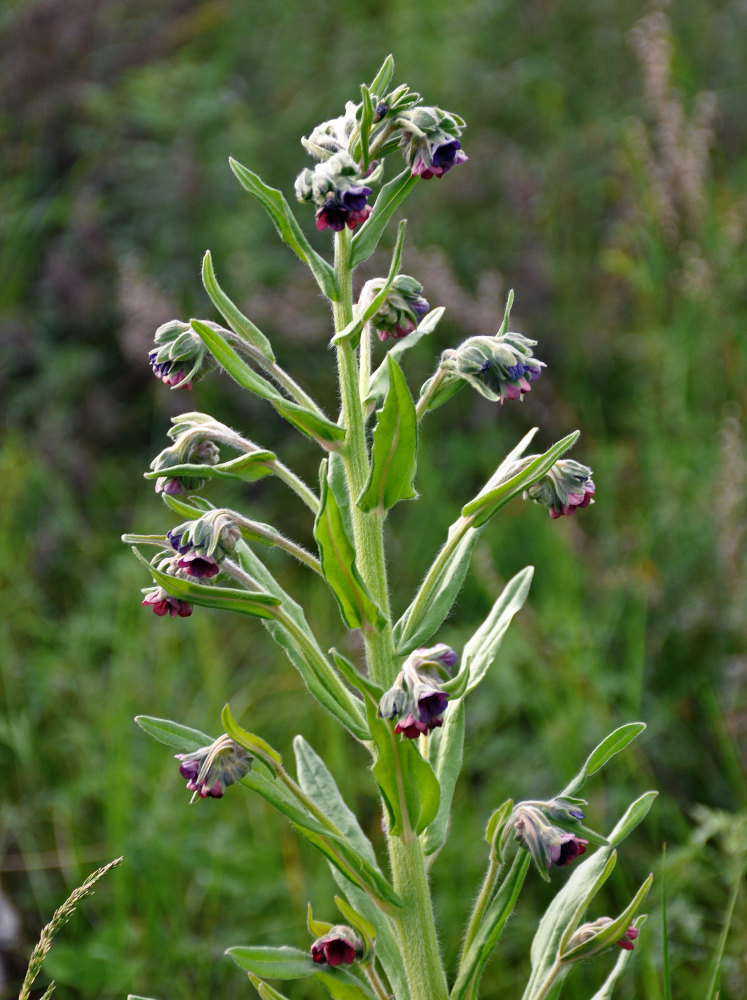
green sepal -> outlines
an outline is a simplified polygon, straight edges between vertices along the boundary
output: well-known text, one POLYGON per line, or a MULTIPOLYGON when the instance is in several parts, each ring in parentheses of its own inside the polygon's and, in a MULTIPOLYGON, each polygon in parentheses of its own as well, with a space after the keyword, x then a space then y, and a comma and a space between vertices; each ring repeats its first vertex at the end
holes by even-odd
POLYGON ((272 362, 275 358, 270 342, 254 323, 246 317, 226 294, 218 283, 214 270, 210 250, 204 254, 202 269, 202 278, 203 284, 211 300, 234 332, 245 339, 261 353, 267 359, 272 362))
POLYGON ((511 815, 514 805, 513 800, 509 799, 501 804, 491 815, 486 826, 485 839, 491 847, 491 853, 495 853, 501 861, 503 860, 502 853, 500 849, 500 836, 511 815))
POLYGON ((334 924, 325 921, 321 921, 314 918, 310 901, 307 905, 307 928, 309 932, 315 939, 323 936, 330 931, 334 924))
POLYGON ((428 737, 429 755, 440 789, 439 807, 434 819, 422 835, 421 842, 426 857, 434 854, 443 846, 447 835, 454 791, 462 766, 465 729, 465 704, 462 698, 448 706, 444 718, 443 726, 432 731, 428 737))
POLYGON ((634 801, 607 837, 610 845, 617 846, 639 825, 649 812, 655 800, 658 796, 658 791, 652 790, 646 792, 634 801))
POLYGON ((340 966, 334 968, 317 964, 313 974, 315 979, 322 984, 334 1000, 375 1000, 374 994, 365 982, 359 979, 348 969, 344 969, 340 966))
POLYGON ((417 451, 418 423, 414 404, 402 370, 390 354, 388 360, 390 387, 383 408, 379 411, 377 423, 373 435, 371 468, 367 484, 357 502, 358 508, 367 512, 375 510, 382 515, 401 500, 413 499, 417 497, 413 484, 417 466, 417 451))
POLYGON ((366 323, 374 317, 384 303, 400 268, 404 238, 407 221, 403 220, 399 224, 397 237, 387 277, 382 287, 362 312, 358 315, 341 331, 332 338, 331 345, 338 346, 344 342, 349 341, 352 347, 358 347, 362 330, 366 323))
POLYGON ((144 478, 151 480, 165 477, 194 477, 202 479, 221 478, 252 482, 274 473, 269 463, 276 461, 277 457, 272 451, 262 450, 237 456, 233 459, 213 465, 192 463, 187 463, 160 470, 144 473, 144 478))
POLYGON ((377 748, 377 757, 372 769, 382 794, 389 818, 389 834, 400 836, 408 825, 417 834, 422 833, 434 819, 438 811, 440 792, 438 781, 431 766, 420 754, 411 740, 399 739, 391 722, 378 718, 376 705, 367 697, 366 702, 369 726, 377 748))
POLYGON ((335 895, 334 901, 344 918, 347 924, 359 933, 364 945, 364 950, 360 960, 364 964, 369 964, 373 961, 375 954, 376 930, 375 926, 358 912, 342 897, 335 895))
POLYGON ((296 428, 325 447, 338 445, 345 438, 345 429, 322 415, 287 399, 279 393, 269 381, 256 373, 240 356, 218 331, 201 320, 191 319, 189 323, 222 367, 243 387, 268 400, 279 414, 296 428))
POLYGON ((235 946, 227 949, 225 953, 241 968, 258 976, 265 976, 272 979, 291 980, 312 976, 316 968, 309 952, 288 946, 275 947, 267 946, 235 946))
POLYGON ((227 703, 223 709, 221 716, 221 723, 225 731, 233 740, 256 756, 267 758, 279 766, 283 763, 282 756, 264 740, 255 734, 248 732, 236 723, 227 703))
POLYGON ((368 865, 377 868, 377 862, 372 844, 361 828, 355 815, 345 802, 334 778, 324 762, 303 737, 297 734, 293 742, 299 784, 304 792, 334 825, 361 856, 368 865))
POLYGON ((375 110, 375 105, 371 93, 364 83, 361 87, 360 124, 360 139, 352 158, 361 161, 364 175, 368 173, 370 161, 369 148, 370 136, 375 110))
POLYGON ((352 237, 351 266, 355 267, 362 263, 372 255, 378 244, 382 234, 394 212, 404 200, 418 181, 419 177, 412 177, 409 166, 393 179, 382 186, 372 208, 372 211, 368 218, 352 237))
MULTIPOLYGON (((394 626, 393 635, 398 655, 406 655, 425 643, 436 632, 447 616, 461 588, 468 570, 473 550, 480 534, 479 529, 469 528, 453 547, 449 540, 443 546, 427 573, 424 581, 414 599, 394 626)), ((450 533, 458 528, 458 523, 450 528, 450 533)))
POLYGON ((385 59, 373 80, 368 86, 368 90, 373 94, 380 98, 385 95, 392 79, 394 71, 394 62, 393 57, 390 53, 385 59))
POLYGON ((646 724, 642 722, 632 722, 619 727, 602 740, 590 754, 579 772, 560 793, 559 797, 567 798, 576 794, 582 787, 585 782, 586 778, 600 770, 611 758, 627 746, 646 729, 646 724))
POLYGON ((233 172, 243 187, 258 200, 270 217, 280 237, 304 263, 308 265, 322 291, 331 301, 336 302, 339 298, 339 290, 333 268, 312 248, 282 193, 278 190, 270 187, 263 182, 260 177, 230 157, 229 163, 233 172))
POLYGON ((396 341, 387 353, 386 357, 376 370, 371 377, 364 403, 368 406, 380 407, 384 401, 389 390, 389 372, 388 359, 391 357, 399 363, 402 354, 413 347, 425 336, 429 335, 437 326, 445 311, 444 307, 438 307, 429 311, 420 322, 414 331, 396 341))
POLYGON ((288 1000, 287 997, 262 979, 251 972, 247 972, 248 977, 258 994, 261 1000, 288 1000))
POLYGON ((214 506, 207 498, 195 495, 190 496, 188 500, 182 499, 176 496, 169 495, 165 493, 161 495, 164 502, 172 511, 182 517, 192 520, 197 519, 207 512, 214 509, 214 506))
MULTIPOLYGON (((613 968, 598 991, 589 1000, 611 1000, 614 989, 624 973, 630 961, 633 957, 633 951, 621 949, 613 968)), ((647 915, 641 915, 634 921, 633 925, 636 929, 640 930, 647 920, 647 915)), ((709 996, 706 1000, 712 1000, 709 996)))
POLYGON ((327 473, 327 462, 323 460, 320 471, 321 494, 319 511, 315 520, 313 531, 319 550, 323 574, 338 603, 343 620, 350 629, 370 625, 380 629, 386 621, 360 576, 355 561, 355 549, 345 529, 344 521, 333 490, 329 488, 327 473))
POLYGON ((565 962, 573 962, 590 956, 605 948, 613 945, 622 938, 643 904, 653 883, 653 874, 649 874, 629 904, 622 913, 609 924, 585 941, 569 949, 568 944, 572 935, 565 934, 561 939, 559 947, 559 958, 565 962))
POLYGON ((383 688, 362 675, 351 661, 333 647, 329 651, 339 671, 348 682, 350 684, 362 693, 367 693, 374 701, 378 702, 385 691, 383 688))
POLYGON ((519 852, 515 857, 509 872, 497 890, 485 912, 475 935, 466 954, 462 956, 455 984, 450 995, 450 1000, 472 1000, 476 995, 477 987, 484 968, 495 946, 516 903, 525 879, 530 863, 530 857, 524 852, 519 852))
POLYGON ((169 575, 158 570, 151 564, 133 546, 132 550, 138 559, 147 569, 157 584, 163 588, 172 597, 202 606, 232 611, 258 618, 271 619, 275 617, 272 609, 279 606, 281 602, 276 596, 263 592, 253 592, 239 589, 199 584, 169 575))
POLYGON ((485 620, 466 644, 462 653, 459 672, 453 679, 442 685, 443 689, 453 697, 459 697, 462 693, 471 691, 479 684, 494 661, 503 638, 514 616, 524 604, 531 584, 534 568, 529 565, 515 575, 506 585, 485 620))
POLYGON ((580 432, 575 431, 562 439, 541 455, 532 460, 525 468, 508 480, 482 492, 462 508, 462 516, 470 519, 474 528, 484 524, 512 499, 546 474, 560 457, 576 443, 580 432))
POLYGON ((210 745, 214 742, 213 738, 197 730, 169 720, 142 715, 137 715, 134 720, 141 729, 154 739, 183 753, 190 753, 210 745))
MULTIPOLYGON (((464 380, 455 376, 445 378, 428 402, 427 411, 433 410, 444 404, 467 384, 464 380)), ((433 381, 440 373, 440 369, 436 374, 427 380, 421 387, 419 397, 420 400, 426 395, 433 381)))

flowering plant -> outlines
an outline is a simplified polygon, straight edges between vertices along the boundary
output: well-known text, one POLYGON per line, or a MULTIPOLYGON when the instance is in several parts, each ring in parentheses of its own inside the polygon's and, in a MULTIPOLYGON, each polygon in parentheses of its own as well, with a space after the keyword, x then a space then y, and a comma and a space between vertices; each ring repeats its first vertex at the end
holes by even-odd
POLYGON ((443 309, 429 307, 419 281, 400 272, 406 223, 400 221, 387 276, 367 282, 356 300, 352 272, 372 256, 395 212, 415 186, 465 164, 461 117, 425 103, 406 85, 392 87, 393 63, 390 56, 356 103, 348 102, 342 115, 315 127, 302 145, 319 162, 301 172, 295 184, 296 199, 315 208, 315 227, 333 232, 334 262, 314 250, 283 194, 233 159, 230 164, 238 180, 269 214, 280 237, 307 266, 331 306, 341 406, 339 417, 330 417, 277 361, 270 341, 221 288, 208 250, 201 270, 205 289, 226 325, 203 319, 169 323, 158 329, 150 362, 157 377, 178 392, 219 366, 243 388, 259 396, 320 451, 319 488, 312 488, 267 449, 202 412, 184 412, 173 420, 171 440, 146 473, 178 521, 165 535, 125 535, 153 580, 142 603, 160 617, 185 617, 196 604, 257 618, 300 674, 314 699, 371 754, 370 783, 382 806, 381 844, 371 841, 346 803, 323 759, 300 734, 294 741, 295 777, 266 739, 244 729, 225 706, 217 739, 172 721, 140 716, 139 726, 175 751, 193 799, 217 798, 239 783, 272 804, 327 859, 341 894, 333 900, 345 924, 319 921, 308 908, 309 949, 268 944, 228 949, 263 998, 283 998, 266 980, 316 979, 335 999, 466 1000, 477 996, 483 970, 505 927, 532 864, 546 881, 556 867, 573 867, 540 921, 533 943, 524 1000, 556 997, 573 963, 618 944, 622 949, 599 995, 609 996, 626 965, 644 917, 638 914, 652 882, 649 876, 620 915, 581 922, 616 862, 617 847, 646 814, 656 793, 642 794, 607 835, 586 826, 582 785, 643 730, 642 722, 625 724, 598 743, 574 778, 551 800, 504 801, 486 821, 486 868, 455 969, 443 968, 428 876, 447 837, 453 796, 463 759, 467 699, 496 659, 503 636, 527 596, 534 569, 528 566, 510 580, 485 619, 460 652, 435 639, 463 584, 476 542, 499 510, 521 495, 545 506, 553 519, 592 505, 595 491, 590 468, 563 457, 580 435, 571 432, 542 453, 526 454, 537 429, 519 440, 476 496, 465 500, 410 605, 399 615, 391 606, 385 550, 388 512, 399 502, 416 499, 417 457, 425 416, 467 385, 492 401, 521 400, 545 368, 532 352, 535 342, 509 329, 512 294, 496 335, 475 337, 443 354, 415 400, 406 377, 407 354, 438 325, 443 309), (344 626, 360 632, 364 654, 356 664, 334 649, 326 653, 300 604, 282 588, 255 550, 257 542, 282 548, 321 579, 338 605, 344 626), (293 491, 313 525, 316 553, 238 510, 218 507, 195 493, 213 479, 255 480, 272 474, 293 491), (405 169, 385 181, 385 166, 402 154, 405 169), (378 339, 387 353, 375 370, 372 360, 378 339), (145 544, 159 550, 149 562, 138 549, 145 544))

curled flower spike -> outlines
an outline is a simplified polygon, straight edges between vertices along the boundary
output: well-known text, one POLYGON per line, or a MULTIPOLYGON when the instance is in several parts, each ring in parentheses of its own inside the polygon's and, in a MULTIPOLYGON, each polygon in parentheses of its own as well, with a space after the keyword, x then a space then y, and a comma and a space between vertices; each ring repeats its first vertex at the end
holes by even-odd
POLYGON ((515 808, 510 821, 506 826, 506 832, 510 830, 512 825, 515 832, 515 838, 529 850, 532 859, 543 878, 547 878, 547 872, 552 866, 565 867, 578 857, 585 853, 588 841, 549 823, 540 803, 522 802, 515 808))
POLYGON ((182 617, 187 617, 191 615, 193 610, 192 605, 185 601, 176 598, 170 595, 160 587, 158 587, 147 593, 146 598, 141 602, 143 606, 149 606, 157 616, 162 617, 168 615, 173 618, 177 616, 182 617))
POLYGON ((366 219, 372 210, 366 200, 372 189, 361 183, 359 166, 346 151, 341 151, 331 155, 326 161, 319 163, 313 170, 306 168, 295 180, 295 193, 300 202, 312 202, 317 206, 316 225, 319 230, 327 228, 340 232, 346 227, 352 230, 366 219))
POLYGON ((531 390, 531 383, 537 380, 545 363, 534 357, 532 349, 537 342, 515 332, 508 331, 493 337, 472 337, 456 348, 444 351, 440 363, 441 370, 466 381, 483 396, 493 401, 520 399, 531 390))
POLYGON ((189 325, 177 320, 172 320, 159 327, 155 335, 155 348, 148 353, 149 362, 156 377, 171 387, 177 387, 191 389, 194 381, 202 377, 215 367, 215 361, 201 340, 189 325))
POLYGON ((214 797, 219 798, 224 795, 226 787, 239 781, 251 768, 253 759, 247 751, 225 734, 208 746, 193 752, 174 755, 180 761, 179 770, 181 776, 187 780, 187 790, 193 792, 192 803, 198 798, 214 797))
MULTIPOLYGON (((379 340, 383 342, 390 338, 399 339, 412 332, 430 307, 428 302, 422 295, 423 287, 417 280, 407 275, 396 275, 384 302, 371 320, 379 340)), ((364 286, 360 298, 360 303, 372 300, 384 285, 384 279, 373 279, 364 286)))
POLYGON ((368 186, 351 187, 344 191, 330 194, 315 215, 316 227, 320 231, 329 228, 336 232, 342 231, 346 226, 352 230, 367 219, 371 211, 371 207, 367 203, 367 197, 372 192, 368 186))
POLYGON ((413 740, 442 725, 449 697, 432 678, 420 671, 424 668, 456 664, 456 653, 443 643, 429 649, 419 649, 410 654, 394 684, 380 699, 378 713, 381 718, 397 719, 394 732, 413 740))
POLYGON ((573 515, 576 510, 587 507, 594 502, 595 485, 591 477, 592 473, 591 469, 571 459, 561 459, 556 462, 547 475, 524 491, 523 497, 548 508, 550 517, 555 519, 565 515, 573 515))
POLYGON ((167 536, 169 543, 179 556, 176 562, 177 567, 198 578, 207 578, 217 575, 220 571, 219 561, 231 552, 241 536, 240 530, 233 520, 232 512, 215 508, 194 521, 189 521, 168 531, 167 536))
POLYGON ((311 956, 313 961, 318 964, 327 964, 334 966, 343 964, 350 965, 361 955, 363 948, 362 942, 349 926, 341 925, 335 925, 324 935, 316 940, 311 946, 311 956))
MULTIPOLYGON (((220 457, 219 449, 213 441, 205 439, 201 440, 194 435, 186 436, 184 445, 180 442, 162 451, 151 463, 151 470, 160 472, 179 464, 194 464, 210 466, 217 464, 220 457)), ((167 495, 177 495, 202 488, 206 480, 192 476, 165 476, 157 478, 155 487, 156 493, 163 493, 167 495)))
POLYGON ((442 176, 455 166, 464 163, 468 159, 461 146, 458 136, 465 125, 463 120, 457 116, 444 111, 436 107, 419 107, 402 112, 396 119, 402 130, 400 143, 407 163, 410 165, 412 176, 419 176, 425 179, 442 176))

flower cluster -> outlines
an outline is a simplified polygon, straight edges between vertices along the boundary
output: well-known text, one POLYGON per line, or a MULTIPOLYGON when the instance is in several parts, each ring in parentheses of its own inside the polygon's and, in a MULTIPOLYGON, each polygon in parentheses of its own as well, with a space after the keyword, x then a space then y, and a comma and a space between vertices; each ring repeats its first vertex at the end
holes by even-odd
POLYGON ((468 339, 455 349, 448 349, 443 352, 440 363, 440 370, 465 381, 487 399, 502 402, 506 399, 520 399, 531 390, 531 383, 539 379, 544 363, 535 357, 532 349, 537 343, 516 332, 506 331, 491 337, 478 336, 468 339))
POLYGON ((444 176, 452 167, 465 162, 467 158, 457 137, 464 127, 464 121, 456 115, 444 111, 439 108, 421 106, 401 113, 397 120, 402 130, 400 142, 406 161, 411 168, 412 176, 419 176, 425 179, 444 176))
MULTIPOLYGON (((390 338, 399 339, 412 332, 429 309, 429 302, 422 296, 423 286, 417 280, 407 275, 401 274, 395 277, 383 303, 376 312, 371 321, 379 339, 383 342, 390 338)), ((368 281, 361 292, 360 304, 375 297, 386 283, 382 277, 368 281)))
POLYGON ((337 233, 347 227, 352 230, 367 219, 372 209, 366 202, 372 188, 363 184, 358 165, 346 151, 342 150, 333 154, 326 160, 317 164, 314 169, 305 168, 295 181, 295 193, 300 202, 312 202, 317 206, 316 225, 319 230, 330 228, 337 233))
POLYGON ((362 954, 363 946, 361 941, 351 928, 344 925, 334 925, 327 933, 315 940, 310 949, 312 960, 318 964, 327 964, 334 966, 345 964, 350 965, 362 954))
POLYGON ((587 507, 594 502, 595 485, 591 478, 592 470, 586 466, 570 459, 561 459, 556 462, 547 475, 524 491, 524 498, 529 499, 548 508, 551 519, 574 514, 576 510, 587 507))
MULTIPOLYGON (((601 917, 594 921, 583 924, 575 931, 568 942, 567 949, 569 951, 591 940, 602 932, 614 922, 611 917, 601 917)), ((612 943, 624 950, 630 951, 634 950, 634 943, 639 935, 639 931, 634 925, 630 925, 624 932, 622 938, 612 943)))
POLYGON ((449 696, 432 677, 422 672, 428 669, 444 670, 453 667, 457 661, 457 654, 449 647, 442 643, 433 647, 414 650, 406 660, 393 685, 380 699, 378 713, 381 718, 396 719, 395 733, 414 739, 441 725, 448 702, 449 696))
POLYGON ((239 781, 252 768, 253 758, 246 750, 225 733, 211 744, 190 753, 176 754, 176 759, 180 761, 179 770, 181 776, 187 780, 187 790, 193 792, 192 800, 209 797, 219 798, 224 795, 226 787, 239 781))
POLYGON ((147 597, 140 604, 150 607, 157 616, 162 617, 168 615, 172 617, 187 617, 192 614, 193 608, 188 602, 174 597, 166 592, 161 586, 146 590, 147 597))
POLYGON ((578 807, 579 800, 565 800, 561 799, 548 802, 536 801, 521 802, 515 807, 501 837, 504 845, 513 829, 516 838, 529 852, 540 874, 545 878, 549 869, 553 866, 564 867, 585 853, 589 841, 556 826, 548 820, 558 818, 571 822, 580 822, 585 815, 578 807))
POLYGON ((177 320, 172 320, 158 327, 154 338, 155 348, 149 352, 148 358, 154 374, 168 386, 191 389, 193 382, 202 377, 215 367, 215 361, 199 337, 189 325, 177 320))
MULTIPOLYGON (((218 463, 220 456, 219 448, 212 440, 202 439, 192 433, 184 442, 162 450, 151 463, 151 469, 155 472, 166 471, 170 468, 184 464, 212 466, 218 463)), ((157 478, 155 488, 156 492, 168 495, 176 495, 200 489, 205 484, 205 479, 194 475, 164 475, 157 478)))
POLYGON ((241 536, 240 530, 234 521, 231 512, 219 509, 211 511, 194 521, 189 521, 168 531, 167 538, 171 546, 179 555, 175 564, 178 569, 185 570, 189 575, 199 578, 209 578, 217 575, 220 571, 220 561, 232 551, 241 536))

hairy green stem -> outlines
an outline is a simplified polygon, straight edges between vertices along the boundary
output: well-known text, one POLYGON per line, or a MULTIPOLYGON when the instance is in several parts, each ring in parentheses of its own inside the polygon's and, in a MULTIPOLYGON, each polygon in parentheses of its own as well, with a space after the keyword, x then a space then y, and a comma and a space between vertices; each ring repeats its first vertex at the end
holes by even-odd
POLYGON ((461 952, 461 957, 466 956, 482 921, 483 917, 491 898, 496 884, 501 874, 503 866, 492 849, 488 868, 479 894, 474 906, 466 932, 461 952))

